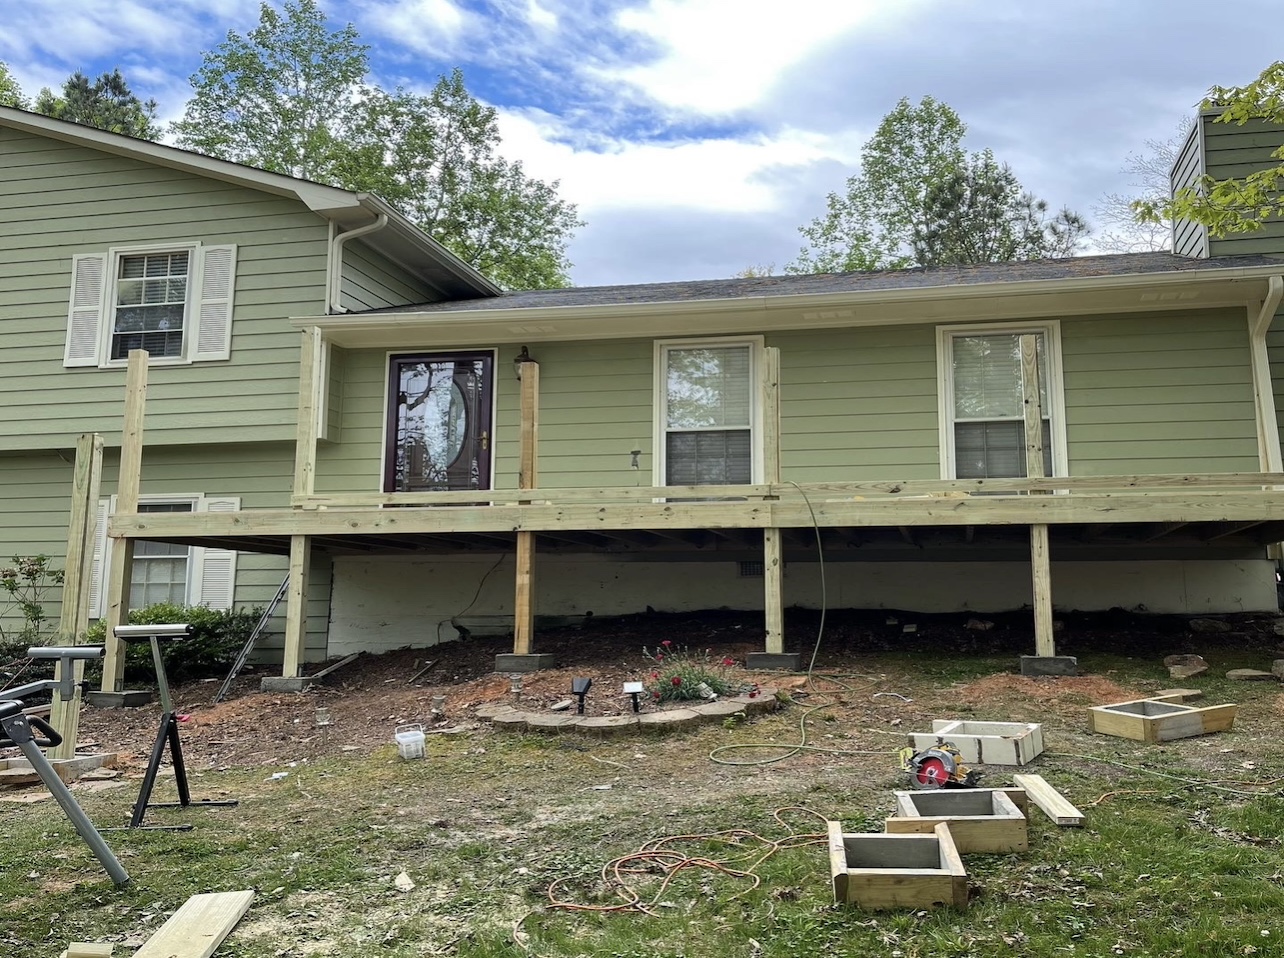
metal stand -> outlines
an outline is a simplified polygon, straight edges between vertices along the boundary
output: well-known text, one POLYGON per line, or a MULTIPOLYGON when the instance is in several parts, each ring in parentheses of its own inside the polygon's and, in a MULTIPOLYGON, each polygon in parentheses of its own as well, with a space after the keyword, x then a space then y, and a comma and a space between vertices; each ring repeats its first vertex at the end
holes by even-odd
POLYGON ((122 626, 114 628, 116 637, 128 643, 150 641, 162 708, 162 717, 138 798, 134 806, 128 828, 137 829, 187 831, 193 829, 191 824, 167 826, 143 826, 143 819, 148 808, 203 807, 227 807, 239 805, 239 800, 191 800, 179 734, 178 723, 158 640, 188 637, 194 632, 193 626, 186 624, 122 626), (178 802, 153 803, 149 801, 164 754, 166 745, 169 745, 179 798, 178 802))
POLYGON ((64 698, 70 698, 74 689, 71 661, 102 657, 103 647, 80 646, 63 648, 32 648, 27 651, 31 658, 56 658, 61 660, 62 681, 42 680, 10 690, 5 694, 12 697, 0 700, 0 745, 10 742, 18 748, 61 807, 81 837, 117 885, 125 884, 130 880, 128 874, 40 749, 56 747, 62 742, 62 736, 50 725, 39 717, 23 715, 24 702, 16 696, 58 688, 64 698))

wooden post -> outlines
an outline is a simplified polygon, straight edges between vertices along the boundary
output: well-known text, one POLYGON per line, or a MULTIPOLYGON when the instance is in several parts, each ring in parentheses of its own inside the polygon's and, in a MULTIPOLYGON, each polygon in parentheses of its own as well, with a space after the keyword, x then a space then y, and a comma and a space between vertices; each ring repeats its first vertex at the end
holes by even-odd
MULTIPOLYGON (((1042 478, 1045 474, 1042 424, 1043 420, 1038 359, 1038 335, 1025 333, 1019 340, 1021 358, 1026 464, 1027 478, 1042 478)), ((1044 524, 1032 524, 1030 528, 1032 581, 1036 655, 1043 657, 1055 656, 1051 591, 1051 579, 1048 526, 1044 524)))
POLYGON ((311 539, 305 535, 292 535, 291 539, 286 599, 287 603, 282 672, 283 678, 295 678, 300 675, 306 640, 307 614, 306 601, 311 555, 311 539))
MULTIPOLYGON (((130 350, 128 357, 124 411, 117 493, 116 515, 128 516, 137 515, 140 489, 144 418, 149 354, 146 350, 130 350)), ((122 691, 124 660, 124 643, 115 638, 114 628, 127 623, 134 548, 134 539, 122 538, 112 544, 110 567, 106 582, 107 605, 105 619, 105 656, 101 689, 106 692, 122 691)))
MULTIPOLYGON (((763 555, 765 634, 765 652, 778 654, 783 653, 783 582, 782 529, 764 528, 763 537, 764 548, 763 555)), ((764 470, 763 481, 769 484, 779 484, 781 475, 780 459, 779 378, 780 353, 778 347, 766 347, 763 352, 762 396, 763 410, 763 424, 762 437, 764 470)))
POLYGON ((317 420, 317 377, 316 359, 319 352, 320 331, 314 326, 302 331, 300 348, 299 393, 297 414, 295 464, 293 491, 296 496, 313 494, 319 424, 317 420))
MULTIPOLYGON (((103 438, 96 434, 83 434, 78 439, 75 458, 59 631, 60 643, 78 645, 88 625, 90 579, 92 574, 93 552, 103 456, 103 438)), ((63 742, 49 752, 50 759, 74 758, 82 698, 78 684, 84 680, 84 661, 77 661, 72 670, 77 687, 72 697, 65 701, 58 691, 54 692, 50 722, 63 738, 63 742)), ((55 666, 55 680, 62 679, 62 661, 55 666)))
MULTIPOLYGON (((539 364, 530 360, 520 364, 520 415, 518 484, 520 489, 535 489, 538 482, 539 364)), ((535 533, 526 531, 517 531, 514 613, 514 655, 529 655, 533 644, 535 533)))

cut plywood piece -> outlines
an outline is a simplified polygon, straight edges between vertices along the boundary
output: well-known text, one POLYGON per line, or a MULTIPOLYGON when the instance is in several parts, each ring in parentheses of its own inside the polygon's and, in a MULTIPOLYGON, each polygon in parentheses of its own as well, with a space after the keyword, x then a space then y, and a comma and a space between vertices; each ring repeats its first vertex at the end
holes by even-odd
POLYGON ((1201 707, 1188 706, 1176 701, 1178 695, 1165 699, 1149 698, 1089 708, 1089 727, 1092 732, 1150 743, 1157 743, 1231 730, 1237 710, 1236 704, 1201 707))
POLYGON ((832 880, 836 903, 853 904, 868 910, 929 908, 942 905, 966 909, 968 897, 967 875, 947 824, 937 824, 930 834, 843 834, 840 822, 828 822, 828 839, 832 880))
POLYGON ((190 897, 135 954, 133 958, 209 958, 247 911, 255 894, 253 890, 234 892, 201 894, 190 897))
POLYGON ((1044 751, 1042 725, 1037 723, 1014 723, 955 720, 934 720, 931 733, 911 733, 911 744, 918 751, 946 742, 955 745, 964 763, 1019 766, 1027 764, 1044 751))
POLYGON ((1025 790, 1029 800, 1042 810, 1054 824, 1064 827, 1083 827, 1085 816, 1041 776, 1033 774, 1015 774, 1013 779, 1016 786, 1025 790))
POLYGON ((946 823, 949 827, 951 836, 959 853, 1006 853, 1028 851, 1028 833, 1026 817, 1003 789, 972 789, 968 788, 915 791, 895 791, 896 815, 885 820, 885 831, 890 834, 932 834, 937 824, 946 823))

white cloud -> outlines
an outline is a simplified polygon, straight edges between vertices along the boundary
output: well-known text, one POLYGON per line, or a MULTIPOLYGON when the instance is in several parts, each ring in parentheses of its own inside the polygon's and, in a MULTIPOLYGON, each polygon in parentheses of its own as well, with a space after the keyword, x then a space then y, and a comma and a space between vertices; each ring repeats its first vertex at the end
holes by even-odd
MULTIPOLYGON (((708 114, 723 114, 756 104, 789 67, 805 61, 816 48, 829 44, 843 34, 887 15, 888 4, 879 0, 792 0, 784 6, 777 0, 736 0, 733 13, 725 0, 649 0, 645 6, 626 9, 616 15, 617 26, 644 36, 665 48, 662 58, 649 64, 610 71, 610 77, 636 86, 650 97, 673 108, 708 114)), ((895 16, 904 17, 919 5, 919 0, 901 0, 895 6, 895 16)))
POLYGON ((526 17, 529 23, 536 28, 554 30, 559 22, 556 14, 544 7, 536 0, 527 0, 526 17))
POLYGON ((473 15, 449 0, 392 0, 361 5, 366 11, 357 27, 364 33, 367 29, 371 32, 388 38, 400 45, 440 57, 465 31, 473 15))

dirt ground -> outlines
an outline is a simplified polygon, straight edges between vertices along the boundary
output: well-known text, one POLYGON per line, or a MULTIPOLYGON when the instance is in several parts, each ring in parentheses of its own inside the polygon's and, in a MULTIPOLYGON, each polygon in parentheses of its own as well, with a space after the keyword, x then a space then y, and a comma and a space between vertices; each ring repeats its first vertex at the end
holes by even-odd
MULTIPOLYGON (((1033 650, 1029 613, 984 616, 847 611, 827 615, 791 610, 785 629, 807 666, 820 635, 815 670, 820 677, 808 689, 800 679, 744 669, 745 654, 763 648, 761 615, 723 611, 630 617, 579 628, 540 631, 535 648, 555 654, 559 668, 522 676, 520 692, 514 692, 511 676, 493 672, 495 654, 511 650, 511 639, 474 637, 429 648, 364 655, 335 671, 304 694, 260 692, 260 679, 275 670, 265 665, 243 671, 222 703, 213 703, 221 677, 176 687, 185 759, 190 769, 274 766, 390 745, 397 726, 421 723, 430 735, 476 729, 475 706, 499 700, 533 712, 570 697, 572 677, 593 678, 585 712, 601 716, 631 711, 631 701, 621 690, 623 681, 649 679, 654 665, 642 654, 666 641, 716 660, 734 659, 728 676, 741 686, 788 687, 800 698, 824 691, 847 703, 859 697, 862 721, 886 727, 939 716, 943 702, 906 702, 902 691, 961 657, 1012 653, 1013 669, 953 685, 948 692, 951 706, 981 707, 997 701, 1055 711, 1134 698, 1143 691, 1099 673, 1050 681, 1015 675, 1016 656, 1033 650), (439 715, 432 708, 438 697, 445 699, 439 715)), ((1106 654, 1133 657, 1154 663, 1173 652, 1209 652, 1221 647, 1260 648, 1267 668, 1281 641, 1272 614, 1216 617, 1226 631, 1194 631, 1189 617, 1114 612, 1062 616, 1058 620, 1058 653, 1075 655, 1106 654)), ((79 741, 83 750, 116 752, 126 770, 144 766, 156 734, 159 704, 123 710, 83 709, 79 741)), ((643 710, 658 707, 643 696, 643 710)))

